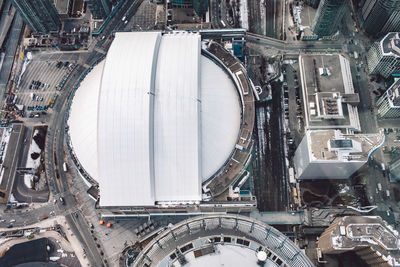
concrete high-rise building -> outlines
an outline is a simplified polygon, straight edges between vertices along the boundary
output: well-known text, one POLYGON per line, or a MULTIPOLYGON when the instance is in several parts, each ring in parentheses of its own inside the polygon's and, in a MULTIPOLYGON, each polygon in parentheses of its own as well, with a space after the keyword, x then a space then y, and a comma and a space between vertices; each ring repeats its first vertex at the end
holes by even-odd
POLYGON ((172 5, 176 7, 193 7, 194 10, 199 17, 203 16, 206 13, 208 9, 208 0, 171 0, 172 5))
POLYGON ((208 8, 208 0, 193 0, 193 8, 196 13, 199 17, 201 17, 207 12, 208 8))
POLYGON ((305 3, 310 6, 314 8, 317 8, 320 2, 320 0, 305 0, 305 3))
POLYGON ((299 179, 347 179, 356 171, 366 163, 372 153, 380 146, 384 139, 383 134, 343 134, 338 130, 312 130, 307 132, 296 150, 294 159, 297 177, 299 179))
POLYGON ((381 96, 377 102, 378 110, 378 116, 381 118, 400 118, 400 79, 399 79, 381 96))
POLYGON ((178 7, 192 7, 193 3, 192 4, 192 0, 171 0, 172 5, 178 7))
POLYGON ((33 32, 46 33, 53 31, 58 31, 61 25, 60 19, 56 9, 52 1, 50 0, 12 0, 13 5, 21 14, 25 22, 33 32))
POLYGON ((390 177, 391 181, 400 181, 400 158, 399 158, 393 162, 389 167, 390 177))
POLYGON ((338 29, 339 24, 345 12, 347 5, 347 0, 321 0, 315 18, 313 22, 312 30, 316 35, 321 36, 329 36, 334 34, 338 29))
POLYGON ((400 33, 391 32, 384 36, 381 40, 374 43, 368 52, 367 57, 367 61, 369 74, 379 74, 386 78, 387 78, 394 73, 400 73, 400 33))
POLYGON ((351 70, 349 62, 344 56, 336 54, 329 55, 299 55, 299 68, 304 110, 304 120, 305 129, 311 130, 324 129, 347 129, 353 132, 361 131, 357 106, 359 102, 359 98, 358 93, 355 93, 352 78, 351 70))
POLYGON ((365 262, 367 266, 400 266, 400 240, 398 232, 394 229, 378 216, 347 216, 336 220, 332 225, 327 228, 318 240, 318 249, 324 254, 340 254, 353 251, 365 262))
POLYGON ((361 15, 363 22, 363 27, 367 33, 374 35, 381 35, 385 34, 389 32, 400 31, 400 1, 396 0, 366 0, 361 10, 361 15))
POLYGON ((108 16, 112 9, 112 5, 111 0, 86 0, 87 6, 90 10, 94 19, 104 19, 108 16))

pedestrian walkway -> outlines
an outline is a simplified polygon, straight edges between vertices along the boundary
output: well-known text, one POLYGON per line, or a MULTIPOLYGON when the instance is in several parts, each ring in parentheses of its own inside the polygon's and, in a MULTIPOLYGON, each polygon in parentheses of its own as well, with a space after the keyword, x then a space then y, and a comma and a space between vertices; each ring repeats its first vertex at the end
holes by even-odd
POLYGON ((250 217, 261 221, 267 224, 272 225, 296 225, 303 224, 305 221, 304 212, 302 211, 282 211, 266 212, 262 212, 254 211, 250 213, 250 217))

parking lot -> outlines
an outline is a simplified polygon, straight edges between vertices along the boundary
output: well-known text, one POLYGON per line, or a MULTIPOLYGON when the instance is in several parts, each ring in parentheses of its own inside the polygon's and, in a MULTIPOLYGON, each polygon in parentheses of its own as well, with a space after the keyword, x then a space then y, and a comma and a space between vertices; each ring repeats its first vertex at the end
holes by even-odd
POLYGON ((26 69, 22 76, 17 90, 16 91, 17 99, 16 103, 21 104, 26 106, 26 113, 27 117, 38 117, 42 116, 47 112, 47 108, 51 107, 57 99, 59 93, 62 89, 63 81, 65 81, 69 74, 76 64, 75 62, 77 58, 72 54, 66 57, 59 54, 55 54, 45 57, 34 57, 32 61, 28 64, 26 69))
POLYGON ((142 1, 144 2, 140 5, 135 14, 127 24, 127 28, 130 29, 137 31, 147 30, 151 30, 154 28, 156 21, 156 12, 157 4, 153 3, 149 1, 142 1))

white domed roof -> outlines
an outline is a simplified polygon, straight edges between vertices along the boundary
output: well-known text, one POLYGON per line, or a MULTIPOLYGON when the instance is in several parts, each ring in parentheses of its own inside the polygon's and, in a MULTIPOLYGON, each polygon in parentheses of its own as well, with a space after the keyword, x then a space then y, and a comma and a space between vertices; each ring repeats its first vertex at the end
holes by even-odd
POLYGON ((162 34, 158 32, 142 33, 117 33, 108 53, 107 58, 94 67, 81 84, 74 96, 68 121, 71 146, 80 163, 87 173, 100 183, 100 206, 151 205, 155 202, 174 201, 197 201, 201 199, 201 183, 209 178, 219 170, 228 159, 235 146, 240 128, 241 110, 238 93, 232 80, 215 62, 201 55, 200 36, 192 33, 162 34))

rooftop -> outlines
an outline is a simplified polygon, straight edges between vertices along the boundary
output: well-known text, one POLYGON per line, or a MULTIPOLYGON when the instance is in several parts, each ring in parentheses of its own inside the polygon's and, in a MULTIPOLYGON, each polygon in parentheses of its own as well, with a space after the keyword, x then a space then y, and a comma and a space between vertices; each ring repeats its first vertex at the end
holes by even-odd
POLYGON ((384 138, 383 134, 358 134, 348 135, 343 134, 338 130, 313 130, 307 132, 307 137, 310 145, 312 158, 315 160, 326 160, 349 161, 366 161, 371 153, 383 142, 384 138))
POLYGON ((380 41, 384 56, 385 55, 389 55, 397 57, 400 57, 400 34, 396 32, 390 32, 392 33, 388 33, 385 37, 383 37, 381 41, 380 41))
POLYGON ((55 0, 54 3, 55 1, 55 6, 59 14, 67 14, 68 12, 70 0, 55 0))
MULTIPOLYGON (((137 206, 173 203, 193 203, 202 200, 201 183, 219 174, 235 152, 239 141, 246 149, 251 139, 252 121, 241 130, 243 115, 243 103, 240 90, 233 79, 214 58, 202 55, 200 35, 195 33, 177 32, 166 34, 158 32, 117 33, 105 60, 96 65, 82 83, 74 96, 68 121, 70 139, 74 154, 85 171, 100 184, 100 206, 137 206), (133 195, 131 193, 133 188, 141 188, 133 195), (242 134, 243 129, 251 129, 242 134)), ((240 165, 237 171, 236 176, 244 165, 240 165)))
POLYGON ((350 68, 348 60, 341 55, 312 55, 299 57, 304 104, 306 112, 306 124, 308 128, 352 128, 355 130, 360 130, 357 107, 359 100, 358 94, 354 92, 350 68))
POLYGON ((400 240, 398 232, 384 221, 381 217, 375 216, 347 216, 342 218, 338 225, 333 230, 331 234, 332 245, 334 249, 341 250, 351 250, 364 247, 369 247, 373 250, 379 252, 384 258, 394 260, 398 263, 394 265, 396 266, 400 263, 400 240))
POLYGON ((399 79, 387 90, 386 94, 388 95, 388 99, 389 103, 392 108, 400 108, 400 79, 399 79))
POLYGON ((274 228, 244 216, 220 215, 205 216, 188 219, 175 225, 171 225, 158 235, 146 245, 137 257, 133 266, 145 266, 149 264, 156 266, 244 266, 258 266, 258 260, 265 261, 265 266, 299 266, 304 267, 313 265, 310 261, 291 240, 274 228))

